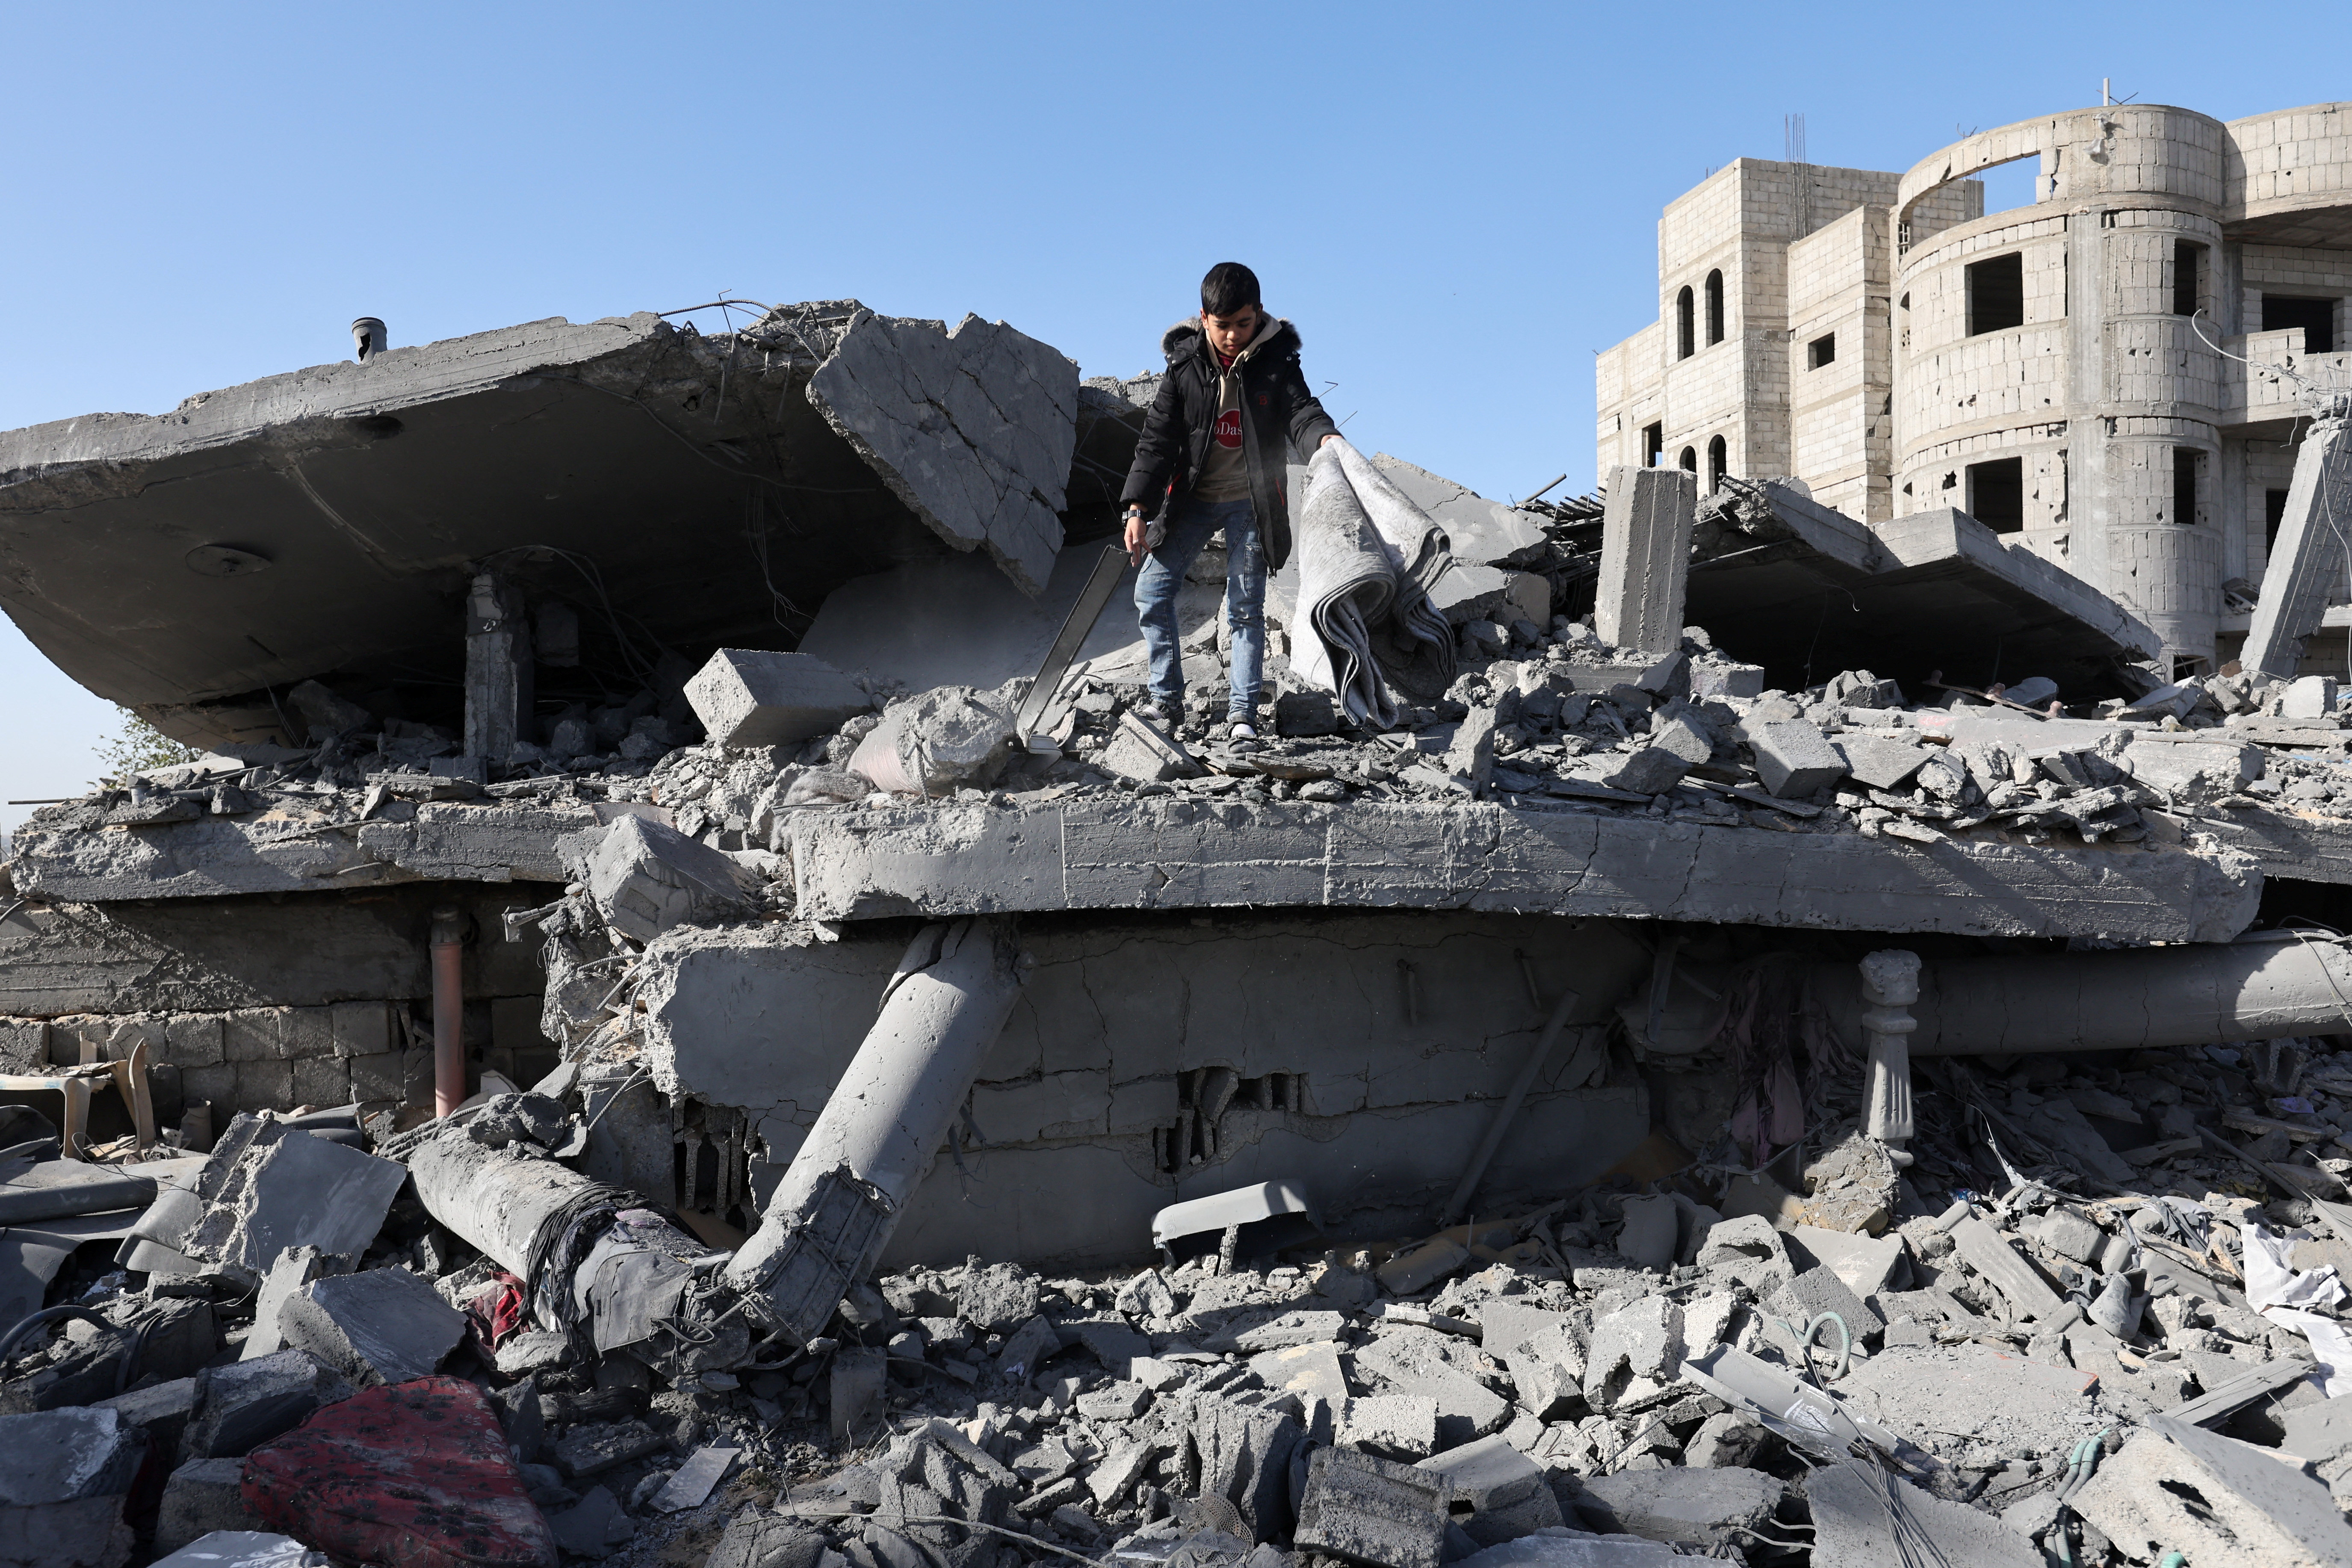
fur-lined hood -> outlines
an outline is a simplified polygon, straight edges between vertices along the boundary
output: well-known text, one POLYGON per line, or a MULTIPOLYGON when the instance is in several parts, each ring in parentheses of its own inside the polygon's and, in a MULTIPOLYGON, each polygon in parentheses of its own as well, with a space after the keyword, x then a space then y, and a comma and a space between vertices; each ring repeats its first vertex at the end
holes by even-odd
MULTIPOLYGON (((1256 336, 1237 359, 1237 363, 1265 354, 1276 356, 1298 353, 1302 346, 1298 332, 1289 320, 1269 316, 1256 336)), ((1176 322, 1162 335, 1162 353, 1171 365, 1185 354, 1205 351, 1205 332, 1197 316, 1176 322)))

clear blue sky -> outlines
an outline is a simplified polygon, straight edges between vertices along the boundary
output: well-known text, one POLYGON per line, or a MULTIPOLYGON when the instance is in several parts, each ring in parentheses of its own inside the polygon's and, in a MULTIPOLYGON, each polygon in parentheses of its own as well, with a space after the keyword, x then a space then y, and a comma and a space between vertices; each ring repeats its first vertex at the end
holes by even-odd
MULTIPOLYGON (((2339 7, 2269 6, 2252 42, 2209 5, 2100 8, 1985 4, 1961 13, 1874 6, 899 5, 9 6, 0 26, 11 81, 0 102, 10 237, 0 252, 0 429, 95 411, 163 412, 187 395, 349 355, 348 321, 375 313, 407 344, 559 314, 576 320, 698 303, 723 289, 768 301, 853 296, 887 313, 999 318, 1061 348, 1092 374, 1143 371, 1213 260, 1244 258, 1304 334, 1307 368, 1360 446, 1395 452, 1494 496, 1519 495, 1566 469, 1575 490, 1592 485, 1592 354, 1654 316, 1654 222, 1664 203, 1734 156, 1780 157, 1784 112, 1807 115, 1812 162, 1901 170, 1967 132, 2097 100, 2098 88, 2229 117, 2352 95, 2337 47, 2347 32, 2339 7)), ((0 797, 69 794, 94 775, 91 744, 113 716, 0 625, 0 797)))

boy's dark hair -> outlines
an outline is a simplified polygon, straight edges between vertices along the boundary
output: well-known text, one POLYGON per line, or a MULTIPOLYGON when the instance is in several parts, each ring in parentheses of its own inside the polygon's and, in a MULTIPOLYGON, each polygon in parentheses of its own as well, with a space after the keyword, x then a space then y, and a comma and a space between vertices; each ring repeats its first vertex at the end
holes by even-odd
POLYGON ((1249 268, 1237 262, 1220 262, 1208 271, 1202 282, 1202 308, 1203 314, 1223 317, 1238 314, 1243 309, 1261 304, 1259 279, 1249 268))

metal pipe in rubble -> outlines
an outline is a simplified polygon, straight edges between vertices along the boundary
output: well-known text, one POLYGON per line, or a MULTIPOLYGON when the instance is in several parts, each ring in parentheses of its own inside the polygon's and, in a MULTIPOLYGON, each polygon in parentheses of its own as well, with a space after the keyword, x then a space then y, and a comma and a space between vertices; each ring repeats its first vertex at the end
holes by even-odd
POLYGON ((446 1118, 467 1098, 463 1046, 463 919, 458 908, 444 905, 432 911, 429 941, 434 1026, 434 1070, 436 1117, 446 1118))
MULTIPOLYGON (((1911 1057, 2181 1047, 2352 1031, 2352 953, 2330 937, 2263 931, 2255 941, 2057 954, 1934 960, 1922 964, 1908 1048, 1911 1057)), ((1841 1038, 1858 1046, 1866 1037, 1863 977, 1853 963, 1819 965, 1811 982, 1841 1038)))
POLYGON ((1018 994, 1030 965, 1011 917, 976 917, 925 927, 915 938, 885 991, 878 1016, 767 1206, 761 1224, 727 1268, 726 1283, 744 1294, 750 1313, 803 1344, 818 1335, 849 1287, 867 1278, 909 1199, 928 1172, 1018 994))

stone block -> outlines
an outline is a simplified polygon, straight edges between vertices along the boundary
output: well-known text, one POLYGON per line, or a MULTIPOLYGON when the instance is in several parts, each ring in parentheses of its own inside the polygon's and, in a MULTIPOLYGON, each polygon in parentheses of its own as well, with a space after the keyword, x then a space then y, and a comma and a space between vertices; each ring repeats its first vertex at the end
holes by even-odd
POLYGON ((1446 771, 1456 780, 1469 788, 1475 794, 1484 789, 1492 776, 1495 760, 1494 742, 1496 710, 1490 708, 1475 708, 1458 723, 1444 759, 1446 771))
POLYGON ((644 942, 679 924, 713 924, 749 914, 755 907, 763 884, 758 876, 725 854, 651 817, 625 815, 607 828, 588 857, 587 888, 600 912, 614 929, 644 942))
POLYGON ((2088 1263, 2100 1254, 2107 1238, 2101 1227, 2086 1215, 2069 1205, 2060 1204, 2039 1215, 2030 1215, 2016 1226, 2020 1234, 2077 1263, 2088 1263))
POLYGON ((1845 776, 1847 763, 1818 728, 1804 719, 1788 719, 1750 724, 1746 729, 1758 773, 1768 792, 1777 798, 1797 798, 1811 795, 1845 776))
POLYGON ((155 1546, 158 1552, 170 1553, 215 1531, 257 1531, 264 1528, 259 1517, 246 1504, 241 1489, 245 1460, 237 1457, 193 1459, 173 1469, 165 1481, 156 1527, 155 1546))
POLYGON ((279 1318, 286 1302, 305 1286, 320 1278, 350 1271, 349 1258, 323 1253, 311 1246, 295 1246, 283 1249, 274 1260, 255 1299, 254 1321, 241 1348, 240 1361, 255 1361, 284 1347, 279 1318))
POLYGON ((2335 1506, 2325 1485, 2298 1468, 2281 1464, 2273 1452, 2158 1415, 2148 1428, 2138 1432, 2070 1499, 2071 1507, 2107 1535, 2126 1556, 2153 1562, 2169 1549, 2180 1551, 2193 1563, 2352 1563, 2352 1528, 2335 1506))
POLYGON ((1685 1348, 1682 1308, 1669 1298, 1652 1295, 1634 1301, 1596 1322, 1587 1353, 1583 1384, 1585 1401, 1596 1410, 1607 1411, 1634 1380, 1662 1381, 1680 1364, 1685 1348))
POLYGON ((1437 1402, 1428 1395, 1390 1394, 1350 1396, 1336 1414, 1339 1441, 1371 1453, 1414 1461, 1434 1451, 1437 1444, 1437 1402))
POLYGON ((1669 1468, 1584 1478, 1573 1505, 1589 1528, 1609 1533, 1634 1535, 1659 1542, 1753 1547, 1756 1533, 1765 1529, 1786 1494, 1786 1484, 1771 1475, 1752 1469, 1669 1468))
POLYGON ((274 1060, 282 1058, 282 1016, 289 1008, 242 1008, 222 1016, 224 1060, 233 1063, 274 1060))
POLYGON ((1713 740, 1690 713, 1668 708, 1654 714, 1646 741, 1604 780, 1609 787, 1655 795, 1672 787, 1694 766, 1707 761, 1713 752, 1713 740))
POLYGON ((126 1423, 116 1410, 101 1407, 77 1407, 0 1416, 0 1505, 28 1507, 127 1493, 148 1450, 148 1437, 143 1428, 126 1423))
POLYGON ((318 1408, 350 1397, 355 1391, 348 1381, 299 1349, 287 1349, 257 1360, 208 1368, 197 1373, 195 1405, 184 1432, 185 1452, 193 1458, 237 1457, 296 1426, 318 1408))
POLYGON ((409 1090, 405 1070, 406 1053, 393 1051, 353 1058, 349 1062, 351 1093, 353 1100, 362 1102, 376 1100, 407 1101, 409 1090))
POLYGON ((392 1005, 379 1000, 337 1003, 331 1006, 330 1026, 333 1055, 349 1059, 381 1055, 394 1048, 396 1038, 392 1019, 392 1005))
POLYGON ((387 1268, 315 1279, 289 1294, 279 1310, 278 1324, 282 1339, 362 1386, 408 1382, 432 1373, 465 1334, 465 1316, 447 1305, 426 1279, 404 1268, 387 1268))
POLYGON ((1424 1367, 1419 1373, 1397 1381, 1394 1391, 1406 1395, 1431 1398, 1436 1409, 1436 1444, 1441 1450, 1450 1448, 1500 1430, 1512 1416, 1512 1405, 1478 1381, 1440 1362, 1424 1367))
POLYGON ((1602 642, 1656 652, 1675 648, 1681 639, 1696 498, 1696 477, 1674 468, 1618 467, 1609 471, 1601 553, 1593 626, 1602 642))
POLYGON ((290 1064, 289 1103, 322 1109, 342 1106, 352 1102, 351 1072, 346 1061, 331 1056, 297 1060, 290 1064))
POLYGON ((1503 1355, 1521 1405, 1539 1421, 1553 1421, 1576 1414, 1583 1405, 1582 1384, 1586 1363, 1585 1349, 1566 1323, 1539 1328, 1503 1355))
POLYGON ((296 1103, 293 1093, 293 1063, 285 1059, 236 1062, 233 1102, 238 1110, 291 1110, 296 1103))
POLYGON ((1918 742, 1849 732, 1830 744, 1852 777, 1869 787, 1889 791, 1899 789, 1916 773, 1930 754, 1927 747, 1918 742))
MULTIPOLYGON (((1823 1312, 1834 1312, 1844 1321, 1852 1337, 1857 1343, 1884 1327, 1884 1320, 1829 1267, 1818 1266, 1799 1273, 1767 1300, 1767 1309, 1801 1328, 1809 1321, 1823 1312)), ((1823 1334, 1824 1342, 1835 1343, 1823 1334)))
POLYGON ((2281 700, 2280 717, 2292 720, 2314 720, 2332 717, 2336 710, 2337 682, 2334 677, 2326 675, 2307 675, 2297 678, 2289 683, 2281 700))
POLYGON ((1365 1568, 1439 1568, 1444 1559, 1452 1489, 1444 1478, 1367 1453, 1335 1447, 1317 1450, 1310 1461, 1294 1542, 1301 1550, 1320 1552, 1365 1568))
POLYGON ((1712 659, 1691 666, 1691 694, 1694 700, 1726 697, 1749 700, 1760 696, 1765 688, 1765 671, 1763 667, 1739 663, 1727 663, 1712 659))
POLYGON ((1889 1288, 1898 1272, 1906 1267, 1906 1253, 1902 1239, 1894 1234, 1876 1238, 1862 1234, 1827 1230, 1808 1225, 1793 1226, 1787 1237, 1791 1252, 1801 1249, 1814 1264, 1830 1268, 1856 1297, 1866 1298, 1889 1288))
POLYGON ((0 1073, 36 1075, 45 1072, 48 1066, 49 1026, 46 1020, 31 1018, 0 1018, 0 1073))
POLYGON ((1189 754, 1165 730, 1130 710, 1122 714, 1119 724, 1097 761, 1107 770, 1139 782, 1159 782, 1192 776, 1200 771, 1189 754))
POLYGON ((226 1060, 223 1015, 215 1014, 182 1014, 171 1016, 165 1026, 163 1048, 155 1058, 184 1068, 215 1067, 226 1060))
POLYGON ((113 1410, 124 1424, 146 1430, 152 1447, 167 1453, 176 1453, 188 1418, 193 1414, 195 1401, 195 1378, 191 1375, 178 1377, 98 1402, 90 1408, 113 1410))
POLYGON ((338 1053, 333 1030, 334 1009, 329 1006, 302 1006, 281 1009, 278 1015, 278 1055, 290 1061, 332 1057, 338 1053))
POLYGON ((1780 1233, 1769 1220, 1758 1214, 1741 1214, 1721 1220, 1711 1226, 1696 1255, 1696 1267, 1719 1279, 1742 1283, 1760 1296, 1771 1293, 1795 1273, 1780 1233))
POLYGON ((134 1530, 124 1515, 126 1498, 102 1497, 23 1507, 0 1504, 0 1568, 127 1568, 136 1542, 134 1530))
POLYGON ((791 744, 835 731, 850 717, 871 710, 871 697, 849 676, 808 654, 721 648, 685 685, 685 695, 711 742, 735 749, 791 744))

